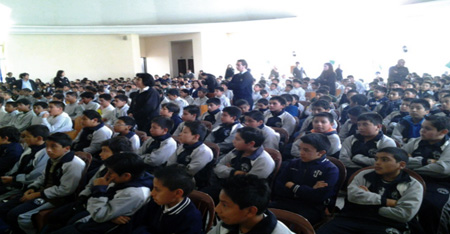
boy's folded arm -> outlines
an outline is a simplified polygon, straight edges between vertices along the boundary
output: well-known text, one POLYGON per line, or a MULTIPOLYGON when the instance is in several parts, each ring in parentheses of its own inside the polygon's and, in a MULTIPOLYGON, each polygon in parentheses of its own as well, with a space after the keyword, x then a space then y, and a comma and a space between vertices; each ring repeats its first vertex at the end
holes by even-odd
POLYGON ((101 195, 98 191, 97 196, 89 198, 87 205, 87 210, 90 214, 93 220, 100 223, 109 221, 119 216, 130 216, 132 215, 145 204, 146 204, 150 195, 150 189, 146 187, 130 187, 125 189, 118 191, 113 198, 114 199, 109 200, 106 194, 101 195))
POLYGON ((77 160, 76 162, 72 161, 73 162, 66 163, 62 166, 63 174, 60 180, 60 185, 54 185, 46 189, 41 193, 43 197, 51 199, 56 198, 64 197, 70 195, 75 192, 81 179, 85 164, 81 159, 80 159, 76 157, 72 160, 77 160))
POLYGON ((375 159, 361 154, 356 154, 351 160, 359 165, 366 166, 371 166, 375 164, 375 159))
POLYGON ((215 174, 220 178, 227 178, 229 177, 231 172, 234 169, 231 167, 227 166, 227 164, 231 163, 231 160, 234 155, 234 153, 235 152, 231 151, 222 158, 221 159, 213 169, 215 174))
POLYGON ((322 202, 332 196, 335 191, 335 187, 338 179, 339 174, 337 170, 332 170, 334 171, 329 171, 325 177, 319 180, 323 180, 326 184, 327 182, 327 186, 321 188, 317 188, 315 189, 312 187, 305 185, 299 185, 299 186, 294 192, 294 190, 296 186, 295 184, 292 188, 294 193, 295 193, 296 197, 301 198, 307 199, 311 201, 318 202, 322 202))
POLYGON ((15 181, 27 185, 32 183, 40 176, 44 174, 46 165, 47 165, 48 156, 45 152, 45 148, 44 150, 39 152, 36 155, 37 159, 36 157, 34 164, 34 168, 30 173, 26 174, 19 174, 15 176, 15 181))
POLYGON ((363 190, 360 186, 370 187, 368 185, 363 177, 366 173, 362 172, 360 173, 354 177, 353 181, 348 185, 347 192, 348 200, 351 202, 362 205, 382 205, 382 199, 381 195, 368 191, 363 190))
POLYGON ((392 207, 383 207, 379 208, 378 212, 381 216, 395 220, 401 222, 407 222, 411 220, 415 216, 419 210, 422 202, 423 196, 423 188, 421 184, 415 180, 413 180, 408 189, 404 192, 402 196, 397 202, 396 206, 392 207))

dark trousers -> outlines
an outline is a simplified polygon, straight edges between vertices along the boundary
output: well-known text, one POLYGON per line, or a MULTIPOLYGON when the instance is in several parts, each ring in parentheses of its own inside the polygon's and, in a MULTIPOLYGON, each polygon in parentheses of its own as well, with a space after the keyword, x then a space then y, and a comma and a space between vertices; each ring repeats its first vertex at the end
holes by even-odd
POLYGON ((307 219, 313 225, 319 222, 323 218, 324 214, 324 209, 326 208, 321 207, 317 207, 298 204, 297 202, 289 201, 285 201, 280 200, 276 201, 272 201, 269 205, 270 208, 275 208, 290 211, 294 213, 296 213, 302 216, 307 219))
POLYGON ((403 232, 395 228, 387 226, 384 224, 372 221, 361 219, 352 218, 346 217, 338 216, 332 220, 321 227, 316 231, 316 234, 331 234, 329 233, 336 234, 402 234, 403 232))
POLYGON ((421 225, 425 232, 431 234, 438 233, 438 227, 441 226, 441 230, 447 230, 450 225, 450 220, 448 219, 450 216, 450 210, 442 208, 448 207, 447 203, 450 203, 450 183, 442 183, 427 183, 426 185, 427 189, 419 212, 419 220, 421 225))
POLYGON ((77 202, 72 202, 57 208, 54 211, 49 214, 48 219, 48 223, 44 229, 43 233, 50 233, 59 229, 66 226, 74 223, 80 219, 89 215, 89 214, 83 207, 83 209, 75 206, 77 202))
POLYGON ((127 224, 123 225, 118 225, 111 222, 110 221, 102 223, 98 223, 90 219, 88 222, 84 223, 77 223, 70 225, 67 226, 55 232, 52 233, 55 234, 91 234, 108 233, 112 234, 113 233, 131 233, 131 225, 127 224))

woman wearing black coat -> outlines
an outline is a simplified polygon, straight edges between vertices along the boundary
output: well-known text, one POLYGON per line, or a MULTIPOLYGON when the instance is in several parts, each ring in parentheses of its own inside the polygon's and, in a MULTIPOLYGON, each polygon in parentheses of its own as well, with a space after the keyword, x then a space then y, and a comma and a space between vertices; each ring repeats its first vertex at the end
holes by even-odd
POLYGON ((324 68, 321 74, 317 79, 317 80, 321 85, 325 85, 329 87, 330 89, 330 94, 334 96, 336 95, 336 73, 334 72, 333 65, 330 63, 325 63, 324 66, 324 68))
POLYGON ((235 72, 233 66, 230 64, 229 64, 226 70, 225 77, 225 79, 232 78, 235 72))
POLYGON ((63 70, 59 70, 59 72, 58 70, 55 79, 54 77, 54 82, 55 88, 63 88, 65 85, 70 87, 70 83, 68 78, 64 76, 66 75, 65 74, 63 70))
POLYGON ((153 88, 154 84, 154 80, 151 74, 145 73, 137 73, 136 76, 137 78, 135 82, 136 85, 139 89, 138 93, 133 97, 131 105, 127 113, 136 120, 138 130, 144 131, 149 135, 151 134, 149 132, 151 124, 151 120, 155 117, 159 115, 160 109, 160 97, 158 92, 153 88))

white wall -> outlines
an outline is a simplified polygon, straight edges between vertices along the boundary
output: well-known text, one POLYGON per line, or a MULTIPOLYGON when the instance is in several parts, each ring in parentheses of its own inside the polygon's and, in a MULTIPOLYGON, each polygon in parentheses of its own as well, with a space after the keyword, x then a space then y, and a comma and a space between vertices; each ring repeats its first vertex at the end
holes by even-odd
POLYGON ((199 70, 202 70, 203 59, 202 50, 202 43, 200 33, 193 33, 189 34, 179 34, 166 36, 146 37, 141 37, 142 44, 145 45, 145 49, 141 57, 147 57, 147 71, 152 75, 156 74, 161 75, 166 73, 175 74, 172 66, 178 66, 172 64, 171 42, 176 41, 181 41, 192 40, 193 52, 194 66, 195 70, 194 73, 198 73, 199 70))
POLYGON ((13 72, 16 77, 23 72, 29 73, 32 79, 40 78, 44 81, 50 81, 56 74, 56 70, 64 70, 67 77, 71 80, 87 77, 92 80, 121 77, 133 77, 135 73, 141 71, 140 64, 140 44, 138 35, 127 35, 125 41, 122 35, 10 35, 6 43, 6 58, 4 62, 6 69, 2 73, 13 72))

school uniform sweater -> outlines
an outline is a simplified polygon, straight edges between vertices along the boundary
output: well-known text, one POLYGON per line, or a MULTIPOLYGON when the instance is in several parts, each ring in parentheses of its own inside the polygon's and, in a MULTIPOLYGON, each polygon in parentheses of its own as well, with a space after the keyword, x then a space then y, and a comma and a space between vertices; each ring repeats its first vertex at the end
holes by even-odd
POLYGON ((214 173, 221 179, 225 179, 231 176, 233 176, 236 171, 243 171, 249 174, 252 174, 265 179, 269 177, 273 172, 275 167, 275 163, 271 156, 266 152, 261 145, 251 156, 242 156, 244 152, 240 151, 234 150, 225 155, 217 164, 214 169, 214 173), (231 167, 227 166, 231 164, 231 167))
POLYGON ((157 167, 162 165, 166 163, 169 157, 174 154, 177 148, 177 144, 175 140, 171 136, 170 134, 165 134, 167 135, 156 137, 151 137, 145 141, 142 145, 136 152, 137 154, 141 156, 145 163, 152 167, 157 167))
POLYGON ((257 128, 261 129, 265 140, 264 140, 263 144, 264 148, 269 148, 278 150, 279 148, 280 138, 280 134, 278 133, 270 127, 269 127, 264 124, 263 124, 257 128))
POLYGON ((221 121, 222 111, 219 109, 216 110, 211 112, 209 111, 205 112, 200 118, 200 120, 207 121, 211 123, 213 129, 218 127, 218 126, 223 123, 221 121))
POLYGON ((84 110, 82 106, 77 103, 72 103, 74 104, 66 104, 65 109, 64 107, 64 112, 67 113, 72 120, 76 119, 77 117, 82 115, 82 113, 84 110))
POLYGON ((353 124, 349 118, 345 123, 341 126, 339 134, 338 133, 341 142, 343 142, 346 138, 359 132, 357 129, 357 124, 354 123, 353 124))
POLYGON ((290 134, 288 135, 292 135, 294 130, 295 130, 296 125, 295 127, 296 122, 294 117, 290 114, 287 112, 283 111, 277 113, 270 111, 265 112, 264 114, 265 124, 270 127, 279 127, 284 129, 290 134))
POLYGON ((313 206, 320 210, 324 210, 324 202, 335 194, 340 189, 336 187, 339 175, 339 169, 330 161, 324 155, 320 158, 309 162, 304 162, 300 159, 295 159, 289 162, 283 170, 282 169, 276 179, 273 191, 274 195, 274 201, 281 200, 292 202, 293 207, 296 203, 301 206, 313 206), (328 184, 326 187, 315 189, 313 188, 317 181, 323 181, 328 184), (289 181, 295 184, 292 188, 288 188, 284 185, 289 181))
POLYGON ((425 119, 424 118, 417 123, 414 123, 411 116, 407 116, 400 120, 399 122, 395 127, 392 134, 392 138, 396 141, 402 144, 407 142, 410 138, 415 138, 420 137, 420 133, 421 125, 425 119), (406 139, 406 142, 403 140, 406 139))
POLYGON ((23 152, 23 149, 20 143, 14 142, 12 143, 0 145, 0 175, 2 176, 11 169, 14 165, 20 158, 23 152))
POLYGON ((355 176, 353 180, 348 187, 347 192, 348 204, 347 201, 343 211, 338 215, 342 216, 375 221, 402 230, 406 230, 406 223, 412 219, 417 213, 423 200, 423 187, 417 180, 411 177, 405 172, 402 171, 398 177, 394 181, 390 182, 383 181, 380 175, 376 174, 373 168, 361 172, 355 176), (386 207, 386 199, 393 199, 398 201, 395 207, 386 207), (362 190, 359 186, 363 186, 368 187, 369 191, 362 190))
POLYGON ((82 151, 90 153, 95 154, 101 151, 101 143, 111 138, 112 134, 112 131, 102 123, 94 127, 86 127, 82 129, 75 139, 73 143, 73 147, 72 147, 74 151, 82 151))
POLYGON ((221 124, 217 127, 213 129, 206 139, 206 141, 210 141, 219 145, 221 153, 227 153, 234 147, 232 142, 234 139, 238 129, 243 127, 242 124, 237 121, 236 122, 231 124, 223 123, 221 124))
POLYGON ((421 137, 413 139, 406 144, 402 147, 407 153, 411 155, 408 162, 407 167, 412 169, 422 176, 423 176, 425 180, 449 181, 450 175, 450 146, 449 137, 445 136, 439 143, 431 144, 427 141, 422 140, 421 137), (428 159, 438 160, 434 163, 428 163, 428 159))
POLYGON ((375 155, 378 149, 389 147, 396 147, 394 140, 390 138, 385 135, 380 131, 376 137, 370 141, 364 142, 364 138, 361 134, 356 134, 347 138, 342 145, 340 155, 340 159, 345 166, 349 168, 360 168, 374 165, 375 161, 375 155))
MULTIPOLYGON (((329 141, 331 146, 327 153, 327 155, 332 156, 337 158, 339 157, 339 153, 342 147, 340 139, 337 133, 333 128, 331 131, 322 134, 326 135, 329 141)), ((300 157, 300 150, 299 146, 301 142, 300 138, 293 143, 291 150, 291 155, 295 157, 300 157)))
POLYGON ((19 112, 19 114, 15 115, 12 119, 8 126, 12 126, 17 128, 19 131, 20 132, 24 131, 25 129, 31 125, 32 120, 35 115, 33 111, 29 111, 25 113, 23 112, 19 112))
POLYGON ((120 133, 114 133, 112 137, 113 138, 117 136, 124 136, 128 139, 129 139, 131 143, 132 149, 135 153, 136 152, 138 151, 141 145, 140 144, 140 139, 139 137, 134 131, 130 131, 129 133, 125 135, 121 135, 120 133))
POLYGON ((164 234, 181 233, 198 234, 202 233, 202 216, 196 207, 189 198, 185 197, 181 202, 170 208, 164 205, 159 205, 152 200, 144 207, 145 211, 143 211, 143 221, 142 223, 144 226, 133 232, 134 234, 141 233, 153 233, 164 234))
POLYGON ((0 120, 0 127, 9 126, 10 122, 15 118, 15 116, 19 114, 19 111, 17 110, 15 110, 10 113, 8 113, 4 114, 0 120))
POLYGON ((72 129, 73 125, 72 120, 68 114, 64 112, 63 111, 60 115, 56 116, 50 116, 47 118, 42 118, 42 125, 46 126, 49 129, 50 133, 59 132, 67 132, 72 131, 72 129))

